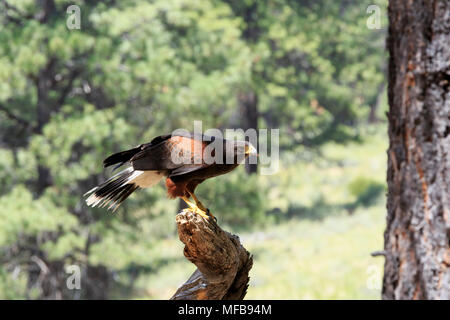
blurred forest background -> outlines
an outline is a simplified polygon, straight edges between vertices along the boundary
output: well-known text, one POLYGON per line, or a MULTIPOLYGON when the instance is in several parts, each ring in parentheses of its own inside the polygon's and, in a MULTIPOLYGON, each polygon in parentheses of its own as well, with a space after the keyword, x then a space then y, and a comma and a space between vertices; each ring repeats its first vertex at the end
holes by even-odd
POLYGON ((203 128, 280 128, 280 171, 273 175, 259 175, 254 168, 240 167, 232 173, 206 182, 199 187, 199 194, 225 229, 239 233, 244 246, 255 256, 247 299, 380 299, 382 259, 370 257, 370 252, 383 249, 383 232, 385 223, 386 133, 386 0, 324 0, 124 0, 118 1, 0 0, 0 299, 62 299, 169 298, 194 270, 194 266, 184 259, 174 220, 180 203, 166 199, 164 185, 133 194, 115 214, 86 207, 82 195, 111 174, 102 169, 102 160, 111 153, 132 147, 178 128, 193 129, 193 120, 203 120, 203 128), (66 285, 70 265, 81 267, 81 290, 69 290, 66 285), (72 16, 65 11, 72 3, 80 6, 81 28, 70 30, 65 23, 72 16), (381 29, 369 29, 367 7, 374 4, 381 8, 381 29))

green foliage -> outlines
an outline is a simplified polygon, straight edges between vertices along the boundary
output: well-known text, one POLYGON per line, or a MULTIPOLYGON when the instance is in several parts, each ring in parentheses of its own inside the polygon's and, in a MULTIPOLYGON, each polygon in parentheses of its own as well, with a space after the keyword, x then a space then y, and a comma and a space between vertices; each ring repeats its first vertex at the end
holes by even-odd
POLYGON ((356 199, 355 204, 360 204, 364 206, 369 206, 374 203, 384 190, 385 189, 384 184, 378 183, 378 182, 366 177, 357 177, 349 183, 348 187, 350 192, 356 199))
POLYGON ((386 157, 385 151, 387 147, 385 128, 383 124, 362 129, 359 141, 343 144, 338 144, 334 142, 328 142, 321 147, 319 154, 305 151, 302 155, 282 154, 280 171, 275 175, 263 177, 267 186, 269 210, 274 216, 280 219, 291 216, 316 219, 320 219, 339 212, 343 209, 353 210, 360 205, 367 206, 375 204, 385 187, 386 157), (362 176, 368 181, 355 195, 349 187, 355 181, 359 181, 362 176))
MULTIPOLYGON (((282 146, 291 149, 297 144, 316 145, 332 140, 341 142, 355 137, 355 133, 348 130, 349 126, 367 118, 379 95, 378 88, 384 79, 384 43, 383 30, 377 31, 366 28, 367 15, 363 14, 368 5, 377 4, 382 8, 386 8, 386 1, 377 1, 365 4, 358 2, 343 2, 330 0, 314 1, 286 1, 280 0, 266 1, 250 0, 245 2, 228 0, 233 12, 242 19, 241 29, 253 52, 252 67, 252 81, 250 85, 259 95, 263 126, 279 128, 291 134, 282 136, 282 146)), ((386 19, 383 15, 382 25, 386 25, 386 19)))
POLYGON ((198 194, 201 199, 205 199, 204 203, 219 220, 221 224, 225 223, 234 226, 248 227, 252 225, 258 225, 262 223, 269 223, 265 214, 268 208, 266 199, 267 197, 267 189, 263 184, 263 180, 260 176, 254 175, 245 177, 244 168, 242 167, 229 174, 218 178, 205 181, 202 185, 198 187, 198 194))
POLYGON ((0 205, 2 209, 0 213, 0 230, 2 230, 0 237, 0 246, 10 245, 16 241, 18 235, 36 236, 41 232, 70 232, 71 228, 75 227, 77 223, 76 219, 72 216, 68 214, 66 210, 56 207, 52 201, 47 197, 41 197, 37 200, 33 200, 29 191, 22 184, 14 188, 10 193, 0 198, 0 205))

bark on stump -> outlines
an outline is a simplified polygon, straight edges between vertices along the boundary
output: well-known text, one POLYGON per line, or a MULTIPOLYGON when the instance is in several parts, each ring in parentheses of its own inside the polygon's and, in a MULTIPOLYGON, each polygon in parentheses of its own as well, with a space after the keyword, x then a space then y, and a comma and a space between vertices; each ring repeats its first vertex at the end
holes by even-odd
POLYGON ((185 283, 181 286, 170 300, 242 300, 246 294, 249 280, 249 272, 252 266, 253 261, 251 255, 241 244, 238 237, 222 230, 212 218, 208 220, 198 215, 188 211, 179 213, 176 217, 176 221, 180 240, 185 244, 184 253, 185 257, 197 266, 197 269, 185 283))

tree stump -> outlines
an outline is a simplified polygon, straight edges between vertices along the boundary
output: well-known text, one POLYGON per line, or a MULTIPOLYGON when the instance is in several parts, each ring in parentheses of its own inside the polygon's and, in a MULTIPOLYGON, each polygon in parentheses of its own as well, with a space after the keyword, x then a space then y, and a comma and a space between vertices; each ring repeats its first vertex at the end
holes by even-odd
POLYGON ((184 284, 180 287, 172 297, 171 300, 242 300, 245 296, 247 291, 249 280, 249 272, 253 264, 253 260, 250 254, 241 244, 238 237, 222 230, 212 218, 208 220, 200 216, 186 210, 179 213, 176 217, 176 221, 180 240, 185 244, 184 253, 186 258, 197 266, 197 269, 184 284))

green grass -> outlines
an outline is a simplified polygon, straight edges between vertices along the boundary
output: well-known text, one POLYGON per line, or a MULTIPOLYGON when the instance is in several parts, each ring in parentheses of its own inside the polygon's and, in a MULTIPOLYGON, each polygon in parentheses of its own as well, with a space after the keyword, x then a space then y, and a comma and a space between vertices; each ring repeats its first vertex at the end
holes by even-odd
POLYGON ((243 243, 249 251, 254 253, 254 265, 251 275, 250 287, 248 291, 247 299, 376 299, 380 297, 380 291, 378 287, 381 280, 382 259, 370 257, 370 252, 381 249, 383 244, 384 212, 381 206, 358 212, 351 216, 345 214, 327 218, 322 221, 292 221, 279 225, 264 233, 249 234, 242 236, 243 243))

